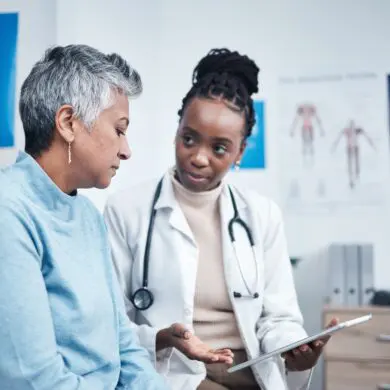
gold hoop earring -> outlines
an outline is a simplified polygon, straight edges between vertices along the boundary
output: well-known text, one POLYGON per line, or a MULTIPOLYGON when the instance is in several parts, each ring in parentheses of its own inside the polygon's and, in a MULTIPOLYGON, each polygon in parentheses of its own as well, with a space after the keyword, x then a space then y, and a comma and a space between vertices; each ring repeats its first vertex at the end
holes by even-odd
POLYGON ((68 142, 68 164, 70 165, 72 161, 71 150, 71 142, 68 142))

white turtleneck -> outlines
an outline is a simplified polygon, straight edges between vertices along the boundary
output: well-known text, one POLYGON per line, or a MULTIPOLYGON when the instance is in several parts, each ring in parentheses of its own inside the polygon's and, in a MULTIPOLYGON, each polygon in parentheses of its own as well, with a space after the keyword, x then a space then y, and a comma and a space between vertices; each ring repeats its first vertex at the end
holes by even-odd
POLYGON ((186 189, 174 176, 172 171, 171 177, 176 198, 188 222, 198 246, 199 253, 194 304, 194 311, 193 324, 195 333, 200 339, 214 348, 244 349, 244 345, 240 337, 235 317, 226 287, 224 275, 219 204, 219 199, 222 189, 221 185, 212 190, 204 192, 193 192, 186 189))

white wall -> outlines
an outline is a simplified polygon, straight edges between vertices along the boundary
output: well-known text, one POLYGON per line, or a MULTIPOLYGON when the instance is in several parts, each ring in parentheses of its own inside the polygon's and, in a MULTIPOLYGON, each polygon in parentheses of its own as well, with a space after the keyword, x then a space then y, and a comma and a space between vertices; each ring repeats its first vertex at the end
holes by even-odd
MULTIPOLYGON (((343 71, 362 71, 369 70, 381 72, 389 71, 390 51, 390 28, 386 17, 390 14, 390 3, 378 0, 370 1, 363 0, 357 1, 344 0, 323 2, 315 1, 310 3, 302 1, 291 2, 285 1, 283 8, 281 1, 273 2, 273 7, 268 7, 268 21, 270 54, 266 57, 273 60, 270 64, 274 78, 281 74, 302 75, 306 72, 326 74, 343 71)), ((388 260, 390 245, 387 235, 390 227, 389 210, 388 206, 382 210, 366 211, 355 214, 317 217, 287 216, 286 222, 289 244, 292 252, 299 255, 315 251, 330 241, 365 241, 374 243, 376 256, 375 279, 377 288, 390 288, 390 267, 388 260)), ((386 89, 383 85, 383 106, 379 107, 387 118, 386 89)), ((270 132, 276 121, 276 113, 270 113, 269 120, 270 132)), ((277 107, 277 97, 269 92, 270 99, 277 107)), ((383 163, 387 168, 389 163, 387 158, 383 163)), ((272 151, 277 155, 277 147, 272 151)), ((389 182, 386 186, 387 194, 389 182)))
POLYGON ((24 149, 24 136, 17 108, 19 100, 19 94, 21 85, 31 69, 33 65, 42 55, 47 47, 56 43, 56 1, 48 0, 24 1, 25 0, 0 0, 0 13, 15 12, 19 13, 17 60, 16 98, 15 121, 15 148, 0 148, 0 166, 8 164, 14 161, 18 149, 24 149))
MULTIPOLYGON (((102 0, 92 2, 71 0, 42 0, 33 2, 0 0, 0 11, 20 11, 20 19, 17 79, 17 90, 33 64, 50 44, 86 43, 106 51, 119 51, 141 72, 145 87, 143 96, 132 103, 132 122, 129 135, 134 157, 124 165, 109 190, 87 192, 99 208, 103 207, 107 194, 125 186, 162 173, 173 161, 173 138, 177 124, 177 112, 183 96, 189 87, 192 69, 198 60, 212 47, 225 46, 238 49, 254 58, 261 67, 261 96, 267 99, 266 121, 267 125, 267 167, 266 171, 242 172, 233 178, 238 182, 250 183, 263 193, 280 201, 278 174, 279 153, 276 134, 278 97, 276 87, 277 77, 282 74, 325 73, 343 70, 361 70, 386 71, 390 60, 390 29, 387 20, 390 10, 390 3, 379 0, 307 1, 276 0, 272 1, 233 0, 197 1, 162 0, 150 2, 115 0, 109 3, 102 0)), ((387 236, 390 227, 388 206, 379 213, 366 212, 352 216, 313 217, 286 215, 287 234, 292 254, 298 256, 315 251, 330 241, 344 241, 363 240, 375 242, 376 262, 375 274, 377 287, 390 287, 390 267, 387 263, 387 254, 390 249, 387 236)), ((15 150, 0 151, 0 166, 14 158, 15 150)), ((24 142, 19 119, 17 115, 17 147, 23 147, 24 142)))
MULTIPOLYGON (((279 75, 300 75, 306 72, 322 73, 357 70, 385 71, 390 61, 390 29, 387 18, 390 12, 390 3, 379 0, 307 1, 273 0, 243 0, 239 2, 232 0, 199 0, 195 2, 174 0, 143 2, 114 0, 109 4, 105 1, 79 3, 75 0, 58 0, 57 5, 57 39, 60 44, 79 42, 90 44, 104 50, 120 52, 141 71, 145 85, 145 94, 133 104, 130 138, 134 152, 132 161, 126 163, 109 190, 87 192, 101 209, 109 192, 158 174, 173 162, 173 138, 177 123, 177 112, 182 98, 189 87, 192 69, 198 60, 212 47, 227 46, 248 54, 256 60, 261 68, 261 96, 267 99, 266 121, 267 125, 267 167, 266 171, 242 172, 233 178, 238 182, 250 183, 263 193, 279 200, 278 166, 279 154, 276 135, 278 98, 275 86, 279 75)), ((390 287, 390 267, 387 263, 387 254, 390 249, 386 234, 390 230, 389 211, 386 207, 376 215, 371 212, 350 216, 314 217, 286 215, 286 228, 292 254, 298 256, 312 252, 332 241, 374 241, 377 260, 375 274, 377 287, 390 287)))
MULTIPOLYGON (((224 46, 235 48, 253 57, 261 67, 261 97, 266 98, 267 148, 267 169, 263 171, 242 172, 233 178, 238 182, 249 183, 265 194, 280 200, 278 169, 279 152, 276 135, 278 99, 276 85, 278 76, 282 74, 327 73, 346 70, 369 70, 386 72, 390 59, 390 28, 386 20, 390 10, 390 3, 379 0, 307 1, 276 0, 272 1, 232 0, 199 1, 160 0, 145 2, 114 0, 108 5, 108 1, 80 2, 73 0, 42 0, 33 2, 0 0, 0 12, 17 11, 20 18, 17 69, 17 88, 19 93, 20 86, 33 64, 51 44, 86 43, 106 51, 119 51, 141 72, 145 87, 143 96, 132 103, 132 122, 129 136, 133 151, 133 159, 124 165, 109 190, 87 192, 101 210, 108 193, 150 177, 161 174, 173 161, 173 138, 177 124, 177 112, 183 96, 189 87, 192 69, 196 63, 210 48, 224 46)), ((376 286, 387 288, 390 284, 390 267, 387 263, 389 220, 389 207, 385 207, 380 213, 364 212, 350 216, 296 216, 286 214, 286 227, 292 255, 300 256, 314 251, 332 241, 366 240, 375 243, 376 261, 376 286)), ((0 150, 0 165, 12 162, 17 148, 0 150)), ((19 117, 16 111, 16 147, 23 148, 24 140, 19 117)), ((385 106, 385 89, 382 102, 385 106)))
POLYGON ((160 1, 142 2, 132 0, 128 1, 113 0, 108 7, 108 1, 101 0, 90 2, 68 1, 58 0, 57 5, 58 22, 57 27, 57 44, 64 45, 74 43, 85 43, 95 47, 105 52, 117 51, 129 61, 141 74, 144 86, 144 92, 141 98, 131 102, 129 140, 132 151, 132 158, 129 162, 122 164, 110 188, 104 191, 98 190, 89 190, 84 192, 93 199, 97 206, 101 209, 104 205, 107 194, 131 183, 139 181, 144 177, 153 177, 163 171, 163 165, 159 163, 167 151, 160 135, 164 130, 159 122, 157 107, 159 103, 159 78, 158 67, 159 61, 160 33, 162 23, 160 1))

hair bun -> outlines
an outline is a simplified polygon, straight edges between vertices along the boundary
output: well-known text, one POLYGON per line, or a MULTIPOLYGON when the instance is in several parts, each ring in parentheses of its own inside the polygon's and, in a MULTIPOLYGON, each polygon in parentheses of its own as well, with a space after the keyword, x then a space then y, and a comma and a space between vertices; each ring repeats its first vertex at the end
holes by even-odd
POLYGON ((197 83, 203 78, 213 74, 218 75, 227 74, 239 80, 246 88, 249 94, 251 95, 258 92, 258 77, 259 69, 255 62, 245 55, 241 55, 236 51, 231 51, 225 48, 219 49, 212 49, 206 56, 201 59, 194 70, 193 77, 193 84, 197 83))

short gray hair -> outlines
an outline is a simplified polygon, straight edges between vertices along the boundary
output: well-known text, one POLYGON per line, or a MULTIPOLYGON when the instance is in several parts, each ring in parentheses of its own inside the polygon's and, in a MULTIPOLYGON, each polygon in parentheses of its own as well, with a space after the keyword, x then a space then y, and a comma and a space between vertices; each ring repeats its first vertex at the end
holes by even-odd
POLYGON ((37 156, 49 148, 54 137, 55 119, 56 112, 62 105, 69 104, 74 108, 74 114, 90 128, 101 112, 112 104, 115 93, 124 94, 130 98, 137 97, 142 91, 142 84, 140 76, 122 57, 115 53, 107 55, 91 47, 84 45, 69 45, 64 47, 58 46, 48 49, 42 59, 36 63, 28 76, 22 85, 19 106, 19 110, 26 138, 25 151, 33 156, 37 156))

